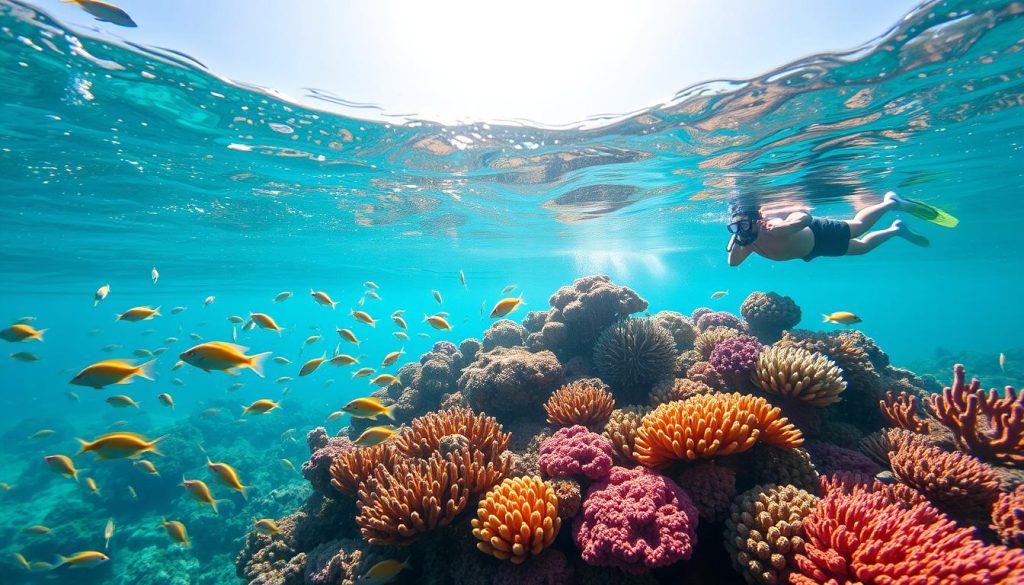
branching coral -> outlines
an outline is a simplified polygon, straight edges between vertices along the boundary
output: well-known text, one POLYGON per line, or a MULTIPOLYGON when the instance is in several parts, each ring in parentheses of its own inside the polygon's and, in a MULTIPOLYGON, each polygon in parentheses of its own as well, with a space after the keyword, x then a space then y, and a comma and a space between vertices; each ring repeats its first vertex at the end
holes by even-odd
POLYGON ((386 467, 390 468, 397 458, 396 452, 389 442, 369 447, 352 449, 335 458, 330 465, 331 480, 330 485, 339 492, 352 496, 357 495, 360 485, 366 478, 370 477, 378 464, 382 464, 386 467))
POLYGON ((736 474, 731 468, 717 465, 713 462, 704 462, 687 467, 678 477, 677 483, 688 493, 698 510, 701 520, 710 523, 717 522, 723 519, 736 492, 736 474))
POLYGON ((574 522, 573 536, 585 562, 592 565, 617 567, 629 572, 638 573, 645 572, 648 568, 665 566, 690 557, 696 542, 698 512, 686 493, 672 481, 643 468, 629 469, 614 467, 607 478, 594 484, 588 489, 581 512, 574 522))
POLYGON ((763 398, 732 393, 701 395, 682 401, 663 404, 644 417, 636 436, 635 451, 637 460, 650 467, 663 467, 676 460, 693 460, 731 454, 747 450, 760 440, 767 444, 784 447, 799 446, 804 441, 799 430, 783 417, 779 408, 774 408, 763 398))
POLYGON ((669 331, 675 341, 677 350, 681 352, 692 348, 694 343, 697 332, 693 324, 688 317, 676 312, 670 311, 659 311, 652 318, 655 322, 669 331))
POLYGON ((884 490, 871 491, 855 488, 849 491, 834 490, 821 500, 814 512, 804 519, 805 552, 794 557, 799 571, 789 575, 793 585, 814 585, 822 583, 955 583, 969 585, 1024 582, 1024 552, 994 545, 987 545, 973 536, 973 529, 959 527, 949 518, 927 503, 910 505, 895 499, 884 490))
POLYGON ((612 386, 615 391, 628 394, 640 391, 645 394, 655 382, 673 375, 677 354, 674 341, 669 332, 649 318, 625 318, 618 321, 603 332, 598 339, 594 348, 593 364, 600 377, 612 386))
POLYGON ((881 411, 886 418, 894 425, 915 433, 926 434, 930 433, 930 425, 928 421, 920 416, 917 404, 917 396, 901 392, 896 395, 891 391, 886 393, 886 399, 879 402, 881 411))
POLYGON ((599 432, 607 422, 614 408, 614 398, 607 385, 597 378, 588 378, 575 381, 558 388, 551 396, 545 405, 548 423, 560 426, 582 425, 599 432))
POLYGON ((538 463, 541 471, 548 477, 565 477, 575 475, 582 475, 591 480, 601 479, 607 475, 612 466, 613 446, 607 439, 600 435, 587 430, 584 426, 577 425, 560 429, 552 436, 541 443, 538 463))
POLYGON ((908 433, 902 433, 903 440, 896 442, 890 437, 889 461, 894 475, 901 481, 916 489, 942 509, 955 510, 988 511, 999 493, 999 477, 993 469, 974 457, 958 452, 947 452, 908 433))
POLYGON ((635 453, 635 443, 637 431, 641 424, 644 417, 650 410, 641 406, 626 406, 628 407, 614 410, 602 434, 612 443, 616 458, 621 463, 631 464, 636 462, 635 453))
POLYGON ((965 369, 958 363, 954 368, 954 379, 952 387, 945 387, 941 395, 932 395, 930 403, 936 419, 952 432, 959 449, 987 461, 994 461, 1007 465, 1024 466, 1024 394, 1019 395, 1013 387, 1007 387, 1002 397, 993 389, 987 393, 980 388, 980 382, 975 379, 969 385, 965 383, 965 369))
POLYGON ((1024 485, 1021 485, 1011 492, 1001 493, 992 509, 991 517, 992 523, 991 528, 996 531, 1003 543, 1009 546, 1017 548, 1024 548, 1024 485))
POLYGON ((472 519, 473 535, 481 541, 477 545, 478 549, 499 559, 510 560, 516 564, 522 563, 531 556, 536 556, 553 542, 561 526, 561 520, 558 516, 558 499, 553 486, 537 477, 508 478, 490 491, 480 501, 476 518, 472 519))
POLYGON ((842 378, 841 372, 832 361, 822 355, 791 347, 771 346, 760 353, 752 377, 754 384, 766 392, 788 398, 800 400, 816 406, 826 406, 839 401, 839 396, 846 388, 846 383, 842 378))
POLYGON ((735 338, 742 334, 735 329, 722 326, 714 326, 700 332, 697 336, 694 343, 694 350, 700 355, 703 360, 708 360, 712 352, 717 345, 727 340, 735 338))
POLYGON ((432 412, 413 420, 409 426, 404 427, 394 442, 394 447, 405 456, 411 457, 428 458, 434 452, 438 450, 443 438, 450 435, 460 435, 466 438, 469 449, 484 452, 487 462, 496 461, 507 448, 512 434, 503 432, 503 427, 496 419, 483 413, 475 413, 467 408, 452 408, 447 410, 432 412))
POLYGON ((655 406, 669 402, 680 400, 684 400, 693 396, 712 393, 713 389, 704 383, 684 378, 677 378, 673 379, 666 379, 654 385, 649 395, 650 405, 655 406))
POLYGON ((458 388, 474 408, 496 416, 514 418, 531 414, 546 400, 552 390, 562 383, 562 366, 551 351, 532 353, 521 347, 507 348, 499 347, 489 352, 478 353, 474 362, 464 368, 458 380, 458 388))
POLYGON ((778 340, 784 331, 795 327, 801 319, 802 315, 801 311, 792 298, 772 292, 753 292, 741 304, 740 313, 748 324, 751 333, 766 343, 772 343, 778 340))
POLYGON ((730 514, 725 523, 724 542, 734 566, 750 584, 773 585, 787 583, 789 574, 793 567, 793 558, 804 550, 803 520, 814 511, 819 499, 811 493, 791 485, 768 485, 756 486, 738 496, 730 509, 730 514))

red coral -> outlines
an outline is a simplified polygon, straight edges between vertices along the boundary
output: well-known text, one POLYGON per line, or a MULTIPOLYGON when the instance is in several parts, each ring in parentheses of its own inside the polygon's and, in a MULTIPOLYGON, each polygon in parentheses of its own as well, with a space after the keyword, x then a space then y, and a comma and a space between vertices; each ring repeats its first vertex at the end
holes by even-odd
POLYGON ((922 419, 918 413, 917 402, 917 397, 903 392, 896 394, 890 391, 886 393, 886 398, 879 403, 883 415, 895 426, 920 434, 929 434, 930 426, 927 420, 922 419))
POLYGON ((1024 485, 1021 485, 1011 492, 1001 494, 994 505, 992 512, 992 527, 998 534, 1005 544, 1017 548, 1024 548, 1024 485))

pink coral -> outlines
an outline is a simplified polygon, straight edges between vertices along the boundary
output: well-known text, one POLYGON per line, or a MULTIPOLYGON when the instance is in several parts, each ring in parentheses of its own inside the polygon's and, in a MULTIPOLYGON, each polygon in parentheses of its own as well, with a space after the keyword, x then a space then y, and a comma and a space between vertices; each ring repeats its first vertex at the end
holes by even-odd
POLYGON ((612 466, 613 447, 611 443, 599 434, 591 432, 584 426, 576 425, 560 429, 552 436, 541 443, 540 447, 539 468, 547 477, 565 477, 575 475, 582 475, 593 481, 607 476, 612 466))
POLYGON ((590 565, 616 567, 631 573, 643 573, 649 568, 665 566, 691 557, 695 543, 698 512, 686 492, 669 479, 643 468, 629 469, 614 466, 607 478, 594 484, 587 492, 582 511, 575 521, 573 531, 575 542, 582 552, 582 559, 590 565))

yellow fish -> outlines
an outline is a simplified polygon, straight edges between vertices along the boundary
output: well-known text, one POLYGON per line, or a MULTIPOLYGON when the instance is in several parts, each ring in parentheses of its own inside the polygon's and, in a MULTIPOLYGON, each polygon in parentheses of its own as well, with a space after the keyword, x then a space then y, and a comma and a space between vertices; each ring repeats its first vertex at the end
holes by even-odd
POLYGON ((146 473, 159 476, 159 474, 154 464, 147 460, 143 460, 139 459, 133 463, 134 467, 139 469, 146 473))
POLYGON ((194 346, 178 356, 181 360, 205 371, 218 370, 234 375, 240 368, 249 368, 260 377, 264 377, 263 368, 263 361, 271 355, 271 351, 249 356, 244 354, 249 348, 230 343, 214 341, 194 346))
POLYGON ((284 329, 280 327, 272 317, 264 313, 250 313, 250 319, 258 326, 262 329, 274 331, 280 335, 283 333, 284 329))
POLYGON ((154 285, 156 285, 159 279, 160 275, 156 267, 153 267, 151 271, 151 277, 153 286, 154 285))
POLYGON ((247 497, 246 492, 247 486, 243 485, 235 469, 228 464, 221 462, 212 462, 207 456, 207 465, 210 470, 217 478, 220 482, 235 490, 240 492, 245 499, 247 497))
POLYGON ((402 562, 392 559, 379 562, 369 568, 367 572, 357 581, 362 585, 383 585, 393 582, 401 571, 410 568, 408 561, 402 562))
POLYGON ((375 328, 376 320, 372 318, 369 314, 363 311, 350 310, 350 315, 355 319, 360 322, 368 325, 375 328))
POLYGON ((20 553, 14 553, 14 555, 19 564, 26 570, 31 570, 31 563, 20 553))
POLYGON ((109 544, 110 540, 114 534, 115 526, 113 518, 109 518, 107 523, 105 527, 104 535, 105 539, 105 549, 109 549, 109 544))
POLYGON ((55 433, 56 431, 52 429, 40 429, 28 437, 28 439, 37 439, 46 437, 51 435, 55 433))
POLYGON ((31 352, 14 352, 10 354, 11 359, 12 358, 26 363, 39 361, 40 358, 35 354, 31 352))
POLYGON ((160 526, 163 527, 168 535, 173 541, 186 547, 190 547, 190 543, 185 526, 179 521, 170 521, 163 519, 160 526))
POLYGON ((364 397, 352 400, 342 408, 343 412, 347 413, 356 418, 362 418, 375 419, 382 414, 395 421, 393 413, 394 405, 390 406, 383 405, 380 400, 374 397, 364 397))
POLYGON ((823 314, 823 323, 831 323, 848 325, 863 322, 858 316, 851 312, 843 311, 838 311, 830 314, 823 314))
POLYGON ((78 471, 75 467, 71 459, 66 455, 48 455, 43 458, 52 470, 57 473, 78 481, 78 471))
POLYGON ((105 284, 98 289, 94 294, 94 306, 96 306, 102 301, 106 299, 109 294, 110 290, 110 284, 105 284))
POLYGON ((19 342, 33 340, 43 341, 43 335, 47 329, 37 330, 29 324, 18 323, 0 331, 0 338, 10 342, 19 342))
POLYGON ((361 368, 352 374, 352 377, 355 378, 368 377, 376 371, 372 368, 361 368))
POLYGON ((360 346, 360 342, 352 331, 342 328, 338 328, 336 331, 342 339, 359 347, 360 346))
POLYGON ((326 353, 320 357, 309 360, 302 365, 298 375, 301 377, 309 375, 316 371, 326 360, 326 353))
POLYGON ((424 320, 426 322, 435 329, 445 331, 451 331, 451 326, 445 318, 439 315, 432 315, 434 316, 425 315, 424 320))
POLYGON ((520 293, 519 297, 513 298, 505 298, 498 301, 490 313, 489 317, 493 319, 505 316, 516 310, 522 302, 522 293, 520 293))
POLYGON ((407 324, 403 317, 398 315, 394 315, 391 317, 393 321, 400 329, 404 330, 408 330, 407 324))
POLYGON ((346 354, 338 354, 329 360, 329 363, 337 367, 347 366, 359 363, 357 358, 346 354))
POLYGON ((296 469, 294 463, 290 461, 290 460, 286 458, 284 458, 280 459, 280 461, 283 466, 289 469, 295 473, 296 469))
POLYGON ((100 495, 100 491, 96 482, 93 477, 86 477, 85 480, 86 485, 90 492, 96 495, 100 495))
POLYGON ((154 309, 147 306, 141 306, 132 308, 118 315, 117 320, 121 320, 125 321, 134 322, 150 320, 157 316, 161 316, 159 311, 160 307, 154 309))
POLYGON ((377 426, 366 429, 354 442, 357 445, 365 447, 373 446, 384 442, 397 434, 397 432, 393 427, 385 426, 377 426))
POLYGON ((277 303, 287 300, 292 297, 292 292, 288 291, 282 291, 275 296, 271 301, 277 303))
POLYGON ((137 366, 130 361, 114 359, 101 361, 88 366, 77 374, 70 382, 71 384, 101 389, 107 385, 131 383, 133 378, 137 376, 150 381, 154 381, 154 371, 156 360, 152 360, 137 366))
POLYGON ((463 288, 466 288, 466 278, 463 270, 460 269, 458 273, 460 283, 463 288))
POLYGON ((159 402, 165 406, 169 407, 173 409, 174 407, 174 401, 172 396, 168 393, 163 393, 157 396, 159 402))
POLYGON ((443 304, 443 302, 442 297, 440 292, 436 290, 432 290, 432 294, 434 298, 439 304, 443 304))
POLYGON ((1005 353, 1000 352, 999 356, 999 360, 998 361, 1001 369, 1005 374, 1005 368, 1006 358, 1005 353))
POLYGON ((711 296, 711 300, 716 300, 724 297, 728 295, 730 293, 726 290, 722 290, 724 291, 718 291, 714 292, 711 296))
POLYGON ((274 402, 269 399, 261 399, 255 401, 248 406, 243 406, 243 415, 252 413, 257 414, 265 414, 279 407, 279 402, 274 402))
POLYGON ((40 535, 47 534, 51 532, 50 528, 44 525, 34 525, 23 529, 22 532, 29 534, 40 535))
POLYGON ((277 534, 281 531, 273 519, 265 518, 254 521, 254 528, 256 532, 265 535, 273 535, 277 534))
POLYGON ((91 442, 79 438, 80 448, 78 454, 89 452, 94 452, 99 460, 126 458, 136 459, 146 452, 158 455, 163 455, 156 448, 156 444, 165 437, 161 436, 151 441, 139 434, 128 432, 115 432, 103 435, 91 442))
POLYGON ((378 386, 385 387, 392 384, 397 382, 398 378, 396 376, 389 374, 381 374, 371 379, 370 383, 378 386))
POLYGON ((397 351, 388 353, 385 357, 382 362, 382 368, 387 367, 393 364, 400 359, 402 355, 404 355, 404 350, 405 349, 397 351))
POLYGON ((139 404, 128 395, 113 395, 106 398, 105 402, 116 408, 125 408, 130 407, 139 408, 139 404))
POLYGON ((209 504, 216 515, 218 513, 217 500, 214 499, 210 490, 206 483, 201 480, 188 480, 183 477, 183 483, 181 484, 194 500, 204 503, 209 504))
POLYGON ((54 569, 61 566, 67 566, 71 568, 92 568, 109 560, 109 557, 103 553, 96 551, 82 551, 68 557, 57 555, 57 561, 54 565, 54 569))
POLYGON ((310 294, 316 303, 323 306, 328 306, 334 309, 337 303, 333 301, 329 295, 325 292, 321 291, 315 291, 311 289, 310 294))

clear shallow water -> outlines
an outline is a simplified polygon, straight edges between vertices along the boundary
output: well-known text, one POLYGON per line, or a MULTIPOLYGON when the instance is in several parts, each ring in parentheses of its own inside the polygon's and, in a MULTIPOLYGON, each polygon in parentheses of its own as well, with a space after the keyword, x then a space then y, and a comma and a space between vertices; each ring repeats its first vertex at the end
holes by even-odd
MULTIPOLYGON (((349 326, 367 339, 358 351, 369 363, 402 346, 413 359, 438 339, 480 337, 502 286, 518 283, 530 310, 547 308, 547 296, 580 275, 603 273, 641 293, 657 309, 688 311, 705 304, 735 312, 749 291, 770 289, 792 296, 804 310, 803 327, 817 328, 820 313, 851 309, 865 320, 861 327, 903 365, 930 359, 938 349, 975 352, 981 362, 1020 346, 1018 225, 1024 164, 1024 30, 1021 5, 1008 2, 941 2, 926 6, 874 41, 849 53, 812 56, 752 80, 716 82, 682 91, 672 102, 617 119, 584 121, 574 128, 538 128, 494 123, 444 127, 424 120, 389 125, 305 109, 249 87, 228 84, 179 55, 72 34, 44 15, 14 2, 0 1, 0 270, 0 320, 32 315, 48 330, 46 343, 25 348, 40 355, 40 363, 0 362, 5 429, 19 436, 59 421, 66 433, 92 436, 121 417, 154 429, 215 406, 226 411, 217 424, 233 425, 238 404, 288 391, 281 406, 301 435, 316 421, 365 389, 344 370, 327 369, 289 384, 272 384, 277 375, 294 375, 300 359, 334 349, 337 326, 349 326), (818 215, 846 216, 890 189, 940 206, 962 219, 955 231, 908 220, 934 243, 925 251, 896 240, 868 257, 772 264, 755 257, 736 270, 725 266, 723 222, 730 197, 755 195, 770 208, 809 207, 818 215), (207 340, 231 335, 227 316, 269 310, 287 330, 283 336, 259 331, 243 335, 242 343, 292 359, 292 366, 270 366, 266 381, 243 372, 243 390, 226 392, 234 378, 168 369, 196 332, 207 340), (145 403, 140 412, 113 411, 89 388, 75 404, 63 396, 73 372, 107 354, 103 345, 156 349, 170 335, 181 338, 159 362, 159 381, 127 387, 145 403), (378 282, 383 301, 368 301, 365 308, 381 319, 403 307, 412 326, 408 343, 395 340, 388 325, 370 330, 345 315, 361 296, 365 280, 378 282), (442 291, 455 331, 442 335, 417 322, 424 312, 438 310, 430 290, 442 291), (113 323, 114 313, 142 304, 164 307, 165 316, 150 323, 113 323), (327 291, 341 303, 334 313, 309 301, 308 288, 327 291), (155 395, 171 391, 179 403, 173 414, 157 406, 155 395), (110 298, 94 310, 91 293, 105 282, 113 287, 110 298), (315 324, 325 339, 298 354, 315 324), (281 289, 297 295, 277 307, 269 301, 281 289), (147 278, 153 265, 163 274, 156 287, 147 278), (717 289, 731 295, 713 303, 707 299, 717 289), (176 317, 165 313, 179 304, 189 309, 176 317), (219 300, 203 310, 208 294, 219 300)), ((252 436, 267 439, 277 457, 245 470, 254 473, 283 456, 302 462, 304 448, 277 438, 286 427, 278 421, 252 436)), ((24 443, 25 460, 9 458, 0 471, 16 478, 41 447, 24 443)))

